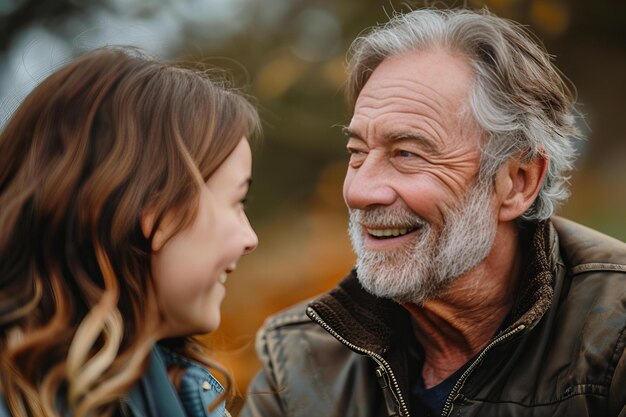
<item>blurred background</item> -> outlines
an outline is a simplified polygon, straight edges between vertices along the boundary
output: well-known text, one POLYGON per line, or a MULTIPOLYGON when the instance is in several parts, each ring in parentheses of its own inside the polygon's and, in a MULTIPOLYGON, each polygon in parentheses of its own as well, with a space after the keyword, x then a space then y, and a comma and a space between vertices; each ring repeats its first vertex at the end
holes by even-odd
MULTIPOLYGON (((259 368, 254 352, 254 334, 266 316, 330 288, 351 268, 353 257, 347 236, 347 215, 340 191, 347 161, 341 126, 349 122, 342 94, 347 47, 364 28, 387 21, 389 15, 430 3, 363 0, 0 0, 0 121, 3 125, 25 95, 43 78, 81 52, 109 44, 136 45, 160 57, 228 68, 237 84, 255 97, 264 123, 264 139, 254 147, 254 178, 248 213, 261 241, 257 251, 240 261, 238 269, 229 279, 221 329, 209 338, 217 356, 234 374, 242 392, 259 368)), ((620 0, 487 0, 466 2, 471 8, 487 7, 498 15, 526 23, 544 43, 560 68, 577 87, 581 111, 587 119, 581 126, 589 140, 579 144, 580 157, 572 177, 572 197, 559 213, 626 241, 626 62, 626 1, 620 0)), ((464 2, 445 2, 459 7, 464 2)))

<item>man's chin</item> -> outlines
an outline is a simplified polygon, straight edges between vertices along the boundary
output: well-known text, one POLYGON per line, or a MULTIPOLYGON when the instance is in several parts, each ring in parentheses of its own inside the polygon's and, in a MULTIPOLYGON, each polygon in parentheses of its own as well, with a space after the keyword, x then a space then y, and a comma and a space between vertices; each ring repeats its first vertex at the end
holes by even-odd
POLYGON ((390 283, 399 281, 397 277, 393 278, 391 277, 383 278, 379 275, 373 276, 367 273, 363 274, 357 273, 357 276, 361 285, 366 291, 375 296, 381 298, 389 299, 401 304, 412 304, 421 306, 429 301, 442 297, 454 282, 457 278, 447 278, 445 279, 433 277, 425 284, 424 279, 420 278, 418 283, 418 277, 404 278, 404 285, 391 285, 390 283))
POLYGON ((416 291, 395 296, 391 299, 399 304, 404 305, 408 304, 413 305, 420 307, 426 304, 427 302, 437 298, 438 295, 439 294, 431 290, 428 291, 423 290, 419 291, 416 291))
POLYGON ((388 299, 401 303, 420 301, 425 298, 423 292, 418 289, 397 288, 389 284, 388 280, 382 279, 379 277, 373 278, 363 277, 358 274, 358 278, 361 285, 367 292, 377 297, 388 299))

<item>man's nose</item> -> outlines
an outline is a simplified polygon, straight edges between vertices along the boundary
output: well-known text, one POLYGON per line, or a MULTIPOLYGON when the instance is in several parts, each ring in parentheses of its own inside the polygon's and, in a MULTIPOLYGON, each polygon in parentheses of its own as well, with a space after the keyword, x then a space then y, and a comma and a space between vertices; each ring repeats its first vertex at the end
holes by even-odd
POLYGON ((375 206, 388 206, 394 203, 397 198, 397 194, 392 185, 392 180, 387 161, 382 158, 378 158, 370 154, 366 158, 362 165, 356 168, 349 167, 345 178, 343 191, 344 195, 344 199, 348 207, 355 209, 364 209, 371 208, 375 206))

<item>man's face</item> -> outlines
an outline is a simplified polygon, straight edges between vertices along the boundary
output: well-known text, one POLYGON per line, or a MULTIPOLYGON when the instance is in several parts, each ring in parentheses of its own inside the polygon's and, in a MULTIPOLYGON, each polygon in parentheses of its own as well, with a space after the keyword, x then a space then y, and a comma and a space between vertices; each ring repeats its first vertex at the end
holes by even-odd
POLYGON ((420 303, 441 293, 453 279, 466 272, 484 259, 491 249, 496 229, 495 213, 491 201, 491 185, 476 185, 475 180, 479 167, 481 132, 472 117, 468 104, 473 78, 471 69, 464 59, 441 50, 408 53, 387 59, 378 66, 359 95, 348 131, 348 147, 351 157, 344 185, 344 198, 350 210, 351 223, 350 234, 357 257, 358 276, 365 288, 377 295, 402 301, 420 303))

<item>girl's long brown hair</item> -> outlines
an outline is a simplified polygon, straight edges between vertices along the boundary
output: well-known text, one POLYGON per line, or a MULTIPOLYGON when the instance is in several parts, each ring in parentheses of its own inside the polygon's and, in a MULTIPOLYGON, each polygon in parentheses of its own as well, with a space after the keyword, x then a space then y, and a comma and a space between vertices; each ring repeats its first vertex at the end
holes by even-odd
MULTIPOLYGON (((0 387, 13 416, 60 416, 66 409, 76 416, 109 416, 117 409, 120 397, 127 393, 140 378, 152 347, 159 338, 157 318, 145 314, 149 308, 151 239, 144 236, 139 222, 148 208, 156 219, 152 235, 167 212, 175 211, 181 228, 194 218, 200 188, 242 139, 256 134, 259 126, 258 114, 244 97, 209 79, 205 74, 144 58, 136 50, 104 49, 86 54, 52 74, 26 98, 0 135, 0 387)), ((177 342, 182 354, 211 366, 191 337, 177 342)))

